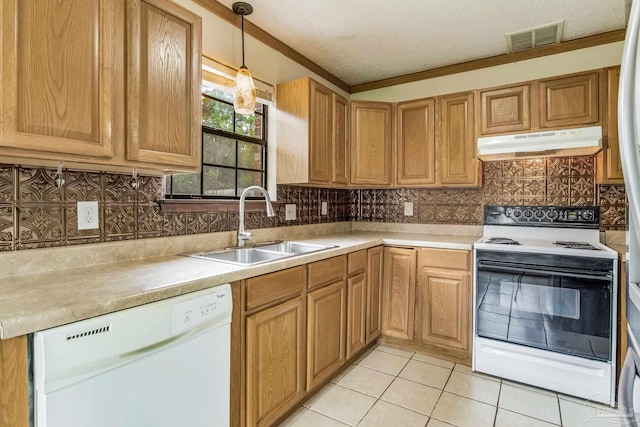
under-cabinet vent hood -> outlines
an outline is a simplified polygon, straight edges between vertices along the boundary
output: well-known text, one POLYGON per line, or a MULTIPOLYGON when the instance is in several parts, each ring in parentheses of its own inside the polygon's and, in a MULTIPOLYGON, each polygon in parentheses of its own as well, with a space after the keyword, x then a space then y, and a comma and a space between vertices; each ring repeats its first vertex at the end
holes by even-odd
POLYGON ((602 148, 602 130, 601 126, 549 131, 543 131, 532 133, 478 138, 477 152, 480 159, 485 160, 492 160, 513 158, 565 156, 578 155, 590 155, 599 152, 602 148))

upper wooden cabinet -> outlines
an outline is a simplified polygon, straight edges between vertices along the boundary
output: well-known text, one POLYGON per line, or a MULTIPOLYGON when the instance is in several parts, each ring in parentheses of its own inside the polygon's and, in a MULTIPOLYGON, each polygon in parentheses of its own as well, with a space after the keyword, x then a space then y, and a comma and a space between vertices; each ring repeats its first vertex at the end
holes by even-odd
POLYGON ((435 100, 431 98, 398 104, 396 111, 397 147, 396 158, 397 172, 396 183, 402 185, 427 185, 436 183, 435 133, 435 100))
POLYGON ((200 163, 201 148, 201 98, 200 91, 201 71, 200 46, 202 37, 200 17, 168 0, 128 0, 127 5, 128 40, 127 97, 127 159, 145 162, 189 167, 200 163))
POLYGON ((599 122, 599 85, 600 73, 596 71, 556 78, 541 80, 538 89, 540 109, 539 114, 539 124, 541 128, 588 125, 599 122))
POLYGON ((483 90, 479 91, 480 112, 479 123, 479 133, 482 135, 488 135, 509 132, 523 132, 531 129, 531 84, 525 84, 521 85, 513 86, 503 88, 483 90))
POLYGON ((277 148, 277 180, 278 184, 293 183, 310 183, 324 185, 335 183, 347 184, 348 151, 346 125, 347 127, 347 100, 312 79, 306 77, 277 85, 277 107, 279 111, 277 122, 278 135, 277 148))
POLYGON ((467 186, 480 185, 480 163, 476 155, 476 140, 474 134, 474 95, 471 91, 463 93, 443 96, 439 98, 439 117, 440 123, 437 146, 438 163, 440 168, 439 183, 443 185, 456 185, 467 186))
POLYGON ((86 169, 117 170, 128 167, 157 171, 176 170, 198 170, 200 166, 200 67, 201 21, 199 17, 167 0, 68 0, 61 2, 34 0, 2 0, 2 69, 0 85, 2 89, 2 126, 0 132, 0 154, 21 163, 26 159, 33 165, 47 166, 58 159, 86 169))
POLYGON ((65 158, 56 154, 73 154, 81 156, 110 158, 115 154, 113 129, 117 121, 117 90, 124 83, 112 66, 118 45, 117 30, 117 2, 109 0, 96 1, 72 0, 61 2, 37 0, 3 0, 2 5, 2 71, 0 83, 2 90, 2 125, 0 146, 15 150, 1 153, 19 155, 25 150, 43 153, 47 156, 65 158))
POLYGON ((618 95, 620 72, 620 66, 607 69, 603 72, 603 84, 606 95, 604 112, 606 113, 604 131, 604 147, 598 157, 598 181, 601 183, 623 183, 623 174, 622 165, 619 147, 618 122, 618 95))
POLYGON ((389 186, 392 182, 392 105, 388 103, 358 101, 351 104, 351 183, 357 185, 382 185, 389 186))

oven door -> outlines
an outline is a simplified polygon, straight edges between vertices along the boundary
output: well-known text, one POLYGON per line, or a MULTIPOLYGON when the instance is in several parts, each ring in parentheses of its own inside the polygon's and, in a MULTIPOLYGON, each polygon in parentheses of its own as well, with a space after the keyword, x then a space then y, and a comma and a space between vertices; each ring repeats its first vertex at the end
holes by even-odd
MULTIPOLYGON (((476 260, 475 331, 477 336, 601 361, 612 361, 612 269, 594 270, 594 265, 600 265, 603 261, 586 258, 556 256, 551 258, 546 255, 536 254, 478 251, 476 260)), ((613 264, 609 259, 604 266, 613 264)))

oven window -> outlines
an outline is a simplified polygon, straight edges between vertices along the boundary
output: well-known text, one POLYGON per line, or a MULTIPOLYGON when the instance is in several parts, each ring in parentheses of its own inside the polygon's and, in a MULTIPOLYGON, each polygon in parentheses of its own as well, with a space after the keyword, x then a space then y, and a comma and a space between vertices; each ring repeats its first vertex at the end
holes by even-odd
POLYGON ((560 273, 521 273, 505 272, 488 268, 479 268, 477 273, 476 306, 476 332, 478 336, 510 342, 558 352, 600 360, 610 360, 610 333, 611 329, 610 308, 610 283, 607 279, 564 276, 560 273))

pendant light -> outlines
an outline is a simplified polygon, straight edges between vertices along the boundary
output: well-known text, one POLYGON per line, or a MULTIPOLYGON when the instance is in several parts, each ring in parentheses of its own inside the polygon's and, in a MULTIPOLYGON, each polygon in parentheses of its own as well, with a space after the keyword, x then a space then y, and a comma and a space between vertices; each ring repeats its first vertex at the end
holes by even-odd
POLYGON ((236 113, 246 115, 255 113, 256 101, 256 89, 251 74, 245 65, 244 50, 244 16, 249 15, 253 12, 253 8, 250 4, 243 2, 235 2, 232 6, 232 10, 242 18, 242 65, 239 69, 235 78, 234 95, 234 109, 236 113))

